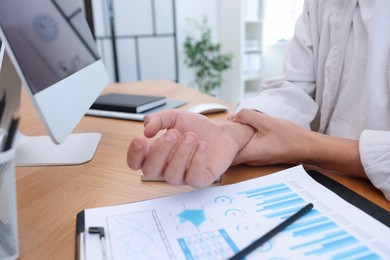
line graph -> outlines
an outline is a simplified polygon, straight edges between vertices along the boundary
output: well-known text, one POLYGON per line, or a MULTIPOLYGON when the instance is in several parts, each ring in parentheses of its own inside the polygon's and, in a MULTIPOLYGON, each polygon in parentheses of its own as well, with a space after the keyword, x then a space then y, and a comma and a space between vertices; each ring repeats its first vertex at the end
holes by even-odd
POLYGON ((172 251, 162 227, 155 210, 150 210, 148 211, 143 211, 127 214, 107 217, 107 221, 112 251, 112 259, 175 259, 173 255, 172 251))

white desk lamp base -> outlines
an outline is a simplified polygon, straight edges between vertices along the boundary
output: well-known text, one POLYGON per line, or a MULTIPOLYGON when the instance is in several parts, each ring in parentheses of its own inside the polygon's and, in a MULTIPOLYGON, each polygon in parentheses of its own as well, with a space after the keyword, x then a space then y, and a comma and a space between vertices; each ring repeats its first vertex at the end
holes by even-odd
POLYGON ((24 135, 19 132, 15 139, 16 155, 16 166, 33 166, 56 165, 73 165, 86 163, 93 158, 96 150, 101 138, 101 133, 83 133, 71 134, 64 143, 57 145, 51 140, 49 136, 28 136, 24 135))

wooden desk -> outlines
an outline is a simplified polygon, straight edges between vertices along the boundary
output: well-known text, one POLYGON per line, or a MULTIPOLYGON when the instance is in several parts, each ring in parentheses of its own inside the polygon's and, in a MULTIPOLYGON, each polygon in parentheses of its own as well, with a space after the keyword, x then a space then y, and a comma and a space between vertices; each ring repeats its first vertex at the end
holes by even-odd
MULTIPOLYGON (((142 135, 143 124, 139 122, 85 116, 74 132, 101 132, 103 137, 93 160, 83 165, 69 166, 27 167, 17 167, 16 172, 19 227, 20 253, 20 259, 73 259, 75 250, 75 220, 77 213, 86 208, 105 206, 125 203, 170 195, 192 190, 193 188, 186 186, 172 186, 165 183, 140 182, 139 172, 130 170, 126 163, 126 153, 129 142, 133 137, 142 135)), ((199 102, 210 101, 216 101, 211 97, 168 81, 147 81, 130 84, 116 84, 107 88, 106 92, 113 91, 140 94, 162 95, 174 99, 180 99, 189 102, 182 109, 199 102)), ((375 189, 369 181, 326 174, 353 190, 363 195, 377 204, 390 211, 390 203, 384 197, 381 192, 375 189)), ((237 166, 231 168, 223 177, 221 185, 233 183, 247 179, 265 175, 285 168, 284 166, 258 167, 237 166)), ((23 94, 22 99, 22 113, 21 129, 24 134, 31 135, 41 135, 46 133, 29 99, 23 94)), ((228 115, 224 113, 210 117, 219 117, 228 115)))

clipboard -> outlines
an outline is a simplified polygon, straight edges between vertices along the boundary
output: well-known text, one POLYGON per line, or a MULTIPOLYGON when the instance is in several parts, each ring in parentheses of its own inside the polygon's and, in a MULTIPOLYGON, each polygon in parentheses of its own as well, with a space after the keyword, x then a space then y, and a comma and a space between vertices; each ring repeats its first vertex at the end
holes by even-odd
MULTIPOLYGON (((390 212, 388 212, 382 208, 370 201, 353 191, 343 185, 328 177, 314 170, 309 170, 311 171, 306 171, 313 180, 327 189, 330 190, 346 201, 355 206, 366 213, 386 226, 390 228, 390 212)), ((76 221, 76 246, 75 259, 83 259, 84 253, 85 248, 83 243, 84 239, 85 229, 85 210, 78 213, 76 221)))

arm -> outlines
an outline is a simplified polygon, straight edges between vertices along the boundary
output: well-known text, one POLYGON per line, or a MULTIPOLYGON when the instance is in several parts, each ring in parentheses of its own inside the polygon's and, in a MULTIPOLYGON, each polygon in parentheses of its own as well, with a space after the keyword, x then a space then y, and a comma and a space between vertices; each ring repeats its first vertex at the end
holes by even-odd
POLYGON ((129 167, 135 170, 142 169, 144 175, 150 178, 155 178, 163 176, 168 183, 176 185, 186 183, 195 187, 204 187, 211 184, 224 173, 231 164, 235 156, 247 143, 255 132, 251 127, 235 122, 226 119, 217 121, 213 121, 202 115, 194 114, 189 112, 177 110, 168 110, 162 112, 153 114, 146 117, 144 122, 145 126, 144 133, 145 137, 150 138, 156 136, 160 130, 168 129, 161 137, 150 143, 143 137, 134 138, 130 144, 128 149, 127 160, 129 167))
POLYGON ((311 131, 308 137, 308 153, 305 160, 302 162, 317 166, 321 168, 335 171, 346 174, 351 176, 368 178, 361 163, 359 149, 359 141, 355 140, 339 138, 315 132, 311 131))
POLYGON ((234 164, 243 163, 251 165, 259 165, 283 163, 292 164, 308 164, 317 166, 322 168, 336 171, 350 175, 361 177, 366 177, 360 158, 359 149, 359 141, 339 138, 326 135, 311 131, 300 127, 293 123, 286 120, 276 118, 250 110, 245 109, 236 114, 233 120, 244 124, 251 125, 257 131, 245 148, 241 150, 234 160, 234 164))

